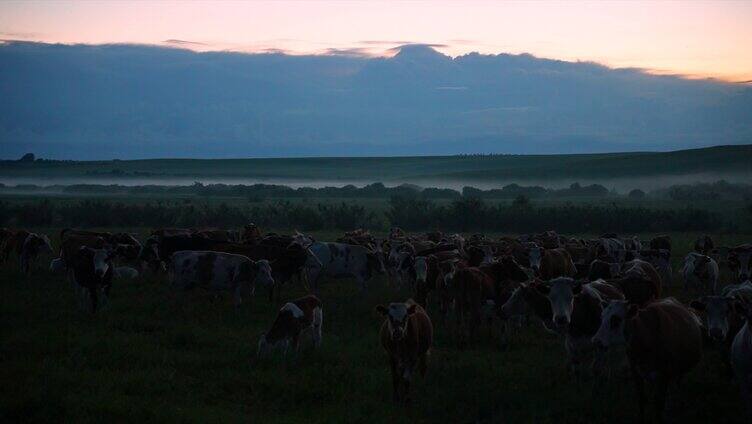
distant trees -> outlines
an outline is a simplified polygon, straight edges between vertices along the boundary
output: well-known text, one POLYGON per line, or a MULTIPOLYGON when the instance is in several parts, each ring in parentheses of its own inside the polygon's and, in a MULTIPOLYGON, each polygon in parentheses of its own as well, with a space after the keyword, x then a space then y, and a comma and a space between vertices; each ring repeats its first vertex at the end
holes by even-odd
POLYGON ((646 197, 646 193, 642 190, 638 189, 633 189, 628 193, 628 197, 631 199, 638 200, 643 199, 646 197))
POLYGON ((27 153, 21 157, 18 161, 21 162, 28 162, 33 163, 35 160, 36 159, 34 153, 27 153))

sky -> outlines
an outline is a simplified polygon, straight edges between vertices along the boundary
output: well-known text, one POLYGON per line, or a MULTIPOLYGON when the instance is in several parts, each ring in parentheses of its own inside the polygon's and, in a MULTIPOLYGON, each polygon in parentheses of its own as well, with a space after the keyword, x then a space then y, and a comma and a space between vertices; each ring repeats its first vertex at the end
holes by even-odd
POLYGON ((275 1, 235 2, 231 1, 193 2, 167 1, 154 2, 86 1, 0 1, 0 39, 73 44, 135 43, 175 46, 201 51, 283 52, 291 54, 329 54, 390 56, 397 46, 411 43, 430 44, 443 53, 454 57, 468 53, 530 53, 537 56, 573 61, 595 61, 611 67, 641 68, 653 73, 682 75, 692 78, 715 78, 732 82, 752 81, 752 1, 562 2, 422 1, 418 2, 352 1, 275 1))

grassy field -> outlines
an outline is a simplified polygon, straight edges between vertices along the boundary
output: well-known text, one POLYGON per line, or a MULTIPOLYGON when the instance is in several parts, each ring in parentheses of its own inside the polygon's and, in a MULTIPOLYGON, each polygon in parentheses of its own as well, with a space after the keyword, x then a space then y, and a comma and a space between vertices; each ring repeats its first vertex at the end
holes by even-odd
POLYGON ((559 155, 432 156, 422 157, 371 157, 201 160, 195 159, 166 159, 144 160, 40 162, 31 163, 3 162, 0 166, 0 178, 56 178, 89 176, 91 180, 134 177, 140 179, 217 177, 232 178, 268 178, 335 181, 339 180, 380 181, 387 182, 396 181, 430 180, 489 181, 515 179, 566 179, 572 182, 581 179, 601 180, 611 178, 708 174, 737 174, 747 178, 752 177, 752 145, 737 145, 668 152, 559 155))
MULTIPOLYGON (((427 377, 413 386, 413 404, 398 407, 391 402, 391 385, 386 358, 376 339, 382 320, 372 311, 376 304, 408 298, 410 293, 387 288, 383 276, 372 281, 367 291, 361 294, 353 280, 327 281, 321 286, 324 305, 324 346, 316 352, 305 347, 297 361, 275 358, 259 362, 254 359, 257 338, 270 324, 279 305, 259 295, 235 309, 227 295, 218 299, 204 293, 173 293, 163 279, 153 278, 115 282, 109 308, 93 317, 77 310, 70 285, 63 277, 49 274, 42 262, 28 278, 17 273, 14 263, 5 264, 0 273, 0 314, 3 322, 0 339, 1 416, 3 422, 58 421, 76 422, 129 421, 162 422, 329 422, 634 422, 637 401, 631 383, 619 380, 596 392, 591 382, 575 383, 565 370, 563 343, 534 324, 521 330, 507 351, 498 348, 498 339, 485 340, 459 351, 445 326, 434 320, 436 334, 427 377)), ((677 422, 742 422, 742 406, 735 383, 721 375, 718 353, 708 350, 701 364, 690 375, 679 394, 681 407, 676 410, 677 422)), ((676 262, 686 253, 697 234, 673 234, 676 262)), ((752 235, 713 235, 718 245, 730 245, 752 239, 752 235)), ((282 296, 289 299, 303 294, 302 289, 287 287, 282 296)), ((337 233, 313 233, 318 240, 335 239, 337 233)), ((668 291, 685 299, 675 280, 668 291)))

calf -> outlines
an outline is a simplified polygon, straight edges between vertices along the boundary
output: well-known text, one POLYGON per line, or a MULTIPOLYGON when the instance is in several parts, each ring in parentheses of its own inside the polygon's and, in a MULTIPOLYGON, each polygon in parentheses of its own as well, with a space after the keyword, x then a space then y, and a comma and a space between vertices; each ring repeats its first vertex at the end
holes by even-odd
POLYGON ((191 289, 197 286, 216 291, 231 291, 234 295, 234 303, 237 307, 242 302, 241 293, 243 283, 248 284, 251 293, 255 292, 255 287, 259 284, 270 288, 274 283, 269 262, 265 260, 254 261, 245 256, 211 251, 178 251, 172 255, 169 268, 173 287, 185 290, 191 289))
POLYGON ((673 298, 652 302, 641 309, 637 306, 626 301, 617 300, 611 301, 603 311, 600 327, 593 339, 593 343, 602 348, 607 349, 626 344, 626 351, 638 393, 639 401, 640 421, 644 421, 645 397, 644 385, 646 381, 656 382, 656 416, 660 422, 665 408, 666 395, 670 385, 679 383, 683 376, 696 366, 700 359, 702 348, 701 322, 695 314, 673 298))
POLYGON ((291 343, 295 352, 299 352, 300 338, 301 333, 310 331, 314 347, 320 347, 322 339, 323 310, 321 301, 315 295, 309 295, 286 303, 279 311, 269 331, 261 335, 258 344, 257 356, 261 358, 276 348, 282 348, 285 356, 288 351, 291 343))
POLYGON ((717 293, 717 284, 719 276, 719 267, 715 260, 708 256, 699 253, 691 252, 686 256, 681 272, 684 279, 684 290, 687 291, 691 288, 702 288, 705 293, 717 293))
POLYGON ((376 307, 376 311, 381 315, 386 318, 381 327, 380 334, 381 344, 388 356, 391 369, 393 388, 393 401, 398 402, 409 402, 409 388, 413 373, 417 370, 423 378, 427 370, 427 360, 433 340, 433 329, 431 321, 424 309, 409 298, 405 303, 392 303, 387 307, 380 305, 376 307))
POLYGON ((539 247, 532 247, 529 251, 529 261, 530 265, 542 279, 546 280, 559 277, 573 277, 577 274, 577 270, 569 253, 563 248, 546 249, 539 247))
POLYGON ((311 244, 309 248, 315 257, 310 259, 306 264, 307 279, 313 286, 314 290, 318 292, 318 280, 323 276, 335 278, 355 277, 362 291, 375 273, 381 274, 385 273, 384 265, 379 254, 362 246, 327 242, 316 242, 311 244))
POLYGON ((742 328, 735 336, 731 346, 730 357, 734 373, 739 384, 742 400, 747 409, 748 421, 752 419, 752 309, 750 304, 742 304, 740 311, 744 318, 744 324, 742 328))
POLYGON ((95 249, 83 246, 78 249, 76 253, 67 257, 66 262, 70 271, 77 294, 83 303, 83 295, 88 294, 90 302, 90 309, 92 313, 96 313, 99 302, 99 295, 102 294, 105 305, 108 299, 114 273, 112 261, 115 255, 114 251, 110 249, 95 249))

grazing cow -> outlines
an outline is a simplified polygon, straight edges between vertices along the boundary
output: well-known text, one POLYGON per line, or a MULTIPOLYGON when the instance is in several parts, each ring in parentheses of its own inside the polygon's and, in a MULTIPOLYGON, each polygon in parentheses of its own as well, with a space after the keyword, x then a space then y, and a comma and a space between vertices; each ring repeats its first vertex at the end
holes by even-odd
POLYGON ((276 348, 282 348, 286 356, 291 343, 296 354, 299 351, 301 333, 309 331, 312 338, 313 346, 317 348, 321 346, 322 338, 322 329, 323 315, 322 302, 313 294, 288 302, 280 309, 270 329, 259 337, 257 357, 261 358, 276 348))
POLYGON ((71 271, 71 275, 78 295, 83 303, 83 295, 88 294, 90 302, 90 309, 92 313, 96 312, 99 302, 99 298, 100 292, 103 296, 103 303, 106 304, 108 299, 114 273, 114 269, 112 262, 115 255, 114 251, 110 249, 95 249, 81 245, 74 254, 70 254, 66 258, 66 263, 71 271))
POLYGON ((127 279, 135 279, 139 277, 139 271, 135 268, 124 266, 114 267, 114 275, 116 278, 127 279))
POLYGON ((743 317, 738 313, 737 308, 739 301, 733 297, 712 295, 710 296, 704 296, 691 302, 689 306, 705 315, 705 327, 708 336, 712 343, 721 350, 723 361, 730 374, 731 368, 729 353, 734 337, 741 328, 743 324, 743 317))
POLYGON ((702 255, 708 255, 714 248, 714 243, 711 237, 707 235, 702 236, 697 238, 694 244, 694 252, 698 253, 702 255))
POLYGON ((376 311, 381 315, 386 318, 381 327, 380 334, 381 344, 389 357, 393 386, 393 401, 409 403, 409 388, 413 373, 417 370, 423 378, 427 370, 427 360, 433 340, 433 328, 430 318, 422 307, 410 299, 403 303, 392 303, 387 307, 380 305, 376 307, 376 311))
POLYGON ((185 290, 191 289, 197 286, 216 291, 231 291, 234 295, 234 303, 237 307, 242 302, 241 291, 244 283, 249 285, 250 292, 253 293, 258 284, 269 287, 275 284, 271 274, 271 266, 267 260, 254 261, 245 256, 211 251, 178 251, 172 255, 169 268, 171 276, 173 287, 185 290))
POLYGON ((728 253, 728 259, 729 267, 734 274, 736 275, 739 282, 746 281, 752 277, 752 244, 743 244, 730 249, 728 253))
POLYGON ((702 348, 702 333, 700 320, 693 312, 673 298, 668 298, 650 303, 641 309, 636 305, 620 300, 611 301, 603 311, 600 327, 593 339, 593 343, 604 349, 625 345, 633 376, 638 391, 640 420, 644 422, 645 397, 644 385, 646 381, 656 382, 656 416, 660 422, 665 408, 666 395, 670 385, 679 383, 683 376, 695 367, 700 359, 702 348))
POLYGON ((663 249, 667 250, 670 254, 672 249, 670 236, 666 235, 659 235, 650 240, 649 245, 650 249, 654 249, 658 250, 663 249))
POLYGON ((752 420, 752 305, 748 304, 741 304, 739 308, 744 318, 744 323, 742 328, 735 336, 731 346, 730 357, 733 370, 739 385, 743 403, 746 404, 748 420, 752 420))
POLYGON ((595 259, 590 263, 588 274, 588 280, 593 281, 600 279, 610 279, 615 278, 619 275, 621 267, 620 263, 610 263, 599 259, 595 259))
POLYGON ((660 274, 662 282, 667 285, 669 285, 673 279, 673 272, 670 261, 671 251, 664 249, 652 249, 646 249, 640 250, 637 254, 637 258, 648 262, 652 264, 660 274))
POLYGON ((715 260, 708 256, 699 253, 691 252, 686 256, 681 272, 684 279, 684 290, 687 291, 691 288, 700 288, 706 293, 717 293, 717 284, 719 276, 719 267, 715 260))
POLYGON ((559 277, 573 277, 577 274, 577 270, 568 252, 562 248, 546 249, 539 247, 532 247, 529 252, 529 261, 530 265, 542 279, 547 280, 559 277))
POLYGON ((325 276, 335 278, 354 277, 363 291, 366 287, 368 282, 375 273, 382 274, 386 272, 380 255, 376 252, 372 251, 362 246, 328 242, 315 242, 309 247, 314 256, 306 261, 306 271, 308 280, 316 292, 318 291, 318 284, 320 277, 325 276))
POLYGON ((564 335, 564 343, 568 358, 568 367, 578 379, 580 375, 582 367, 593 351, 592 338, 596 333, 600 324, 600 320, 603 302, 611 300, 624 300, 624 295, 617 288, 600 280, 587 284, 583 284, 567 277, 561 277, 552 280, 544 285, 538 285, 536 289, 548 298, 552 315, 553 329, 556 333, 564 335))
POLYGON ((626 300, 633 304, 642 305, 661 297, 661 280, 660 275, 650 263, 637 259, 624 263, 622 270, 622 278, 611 281, 621 289, 625 296, 626 300))

